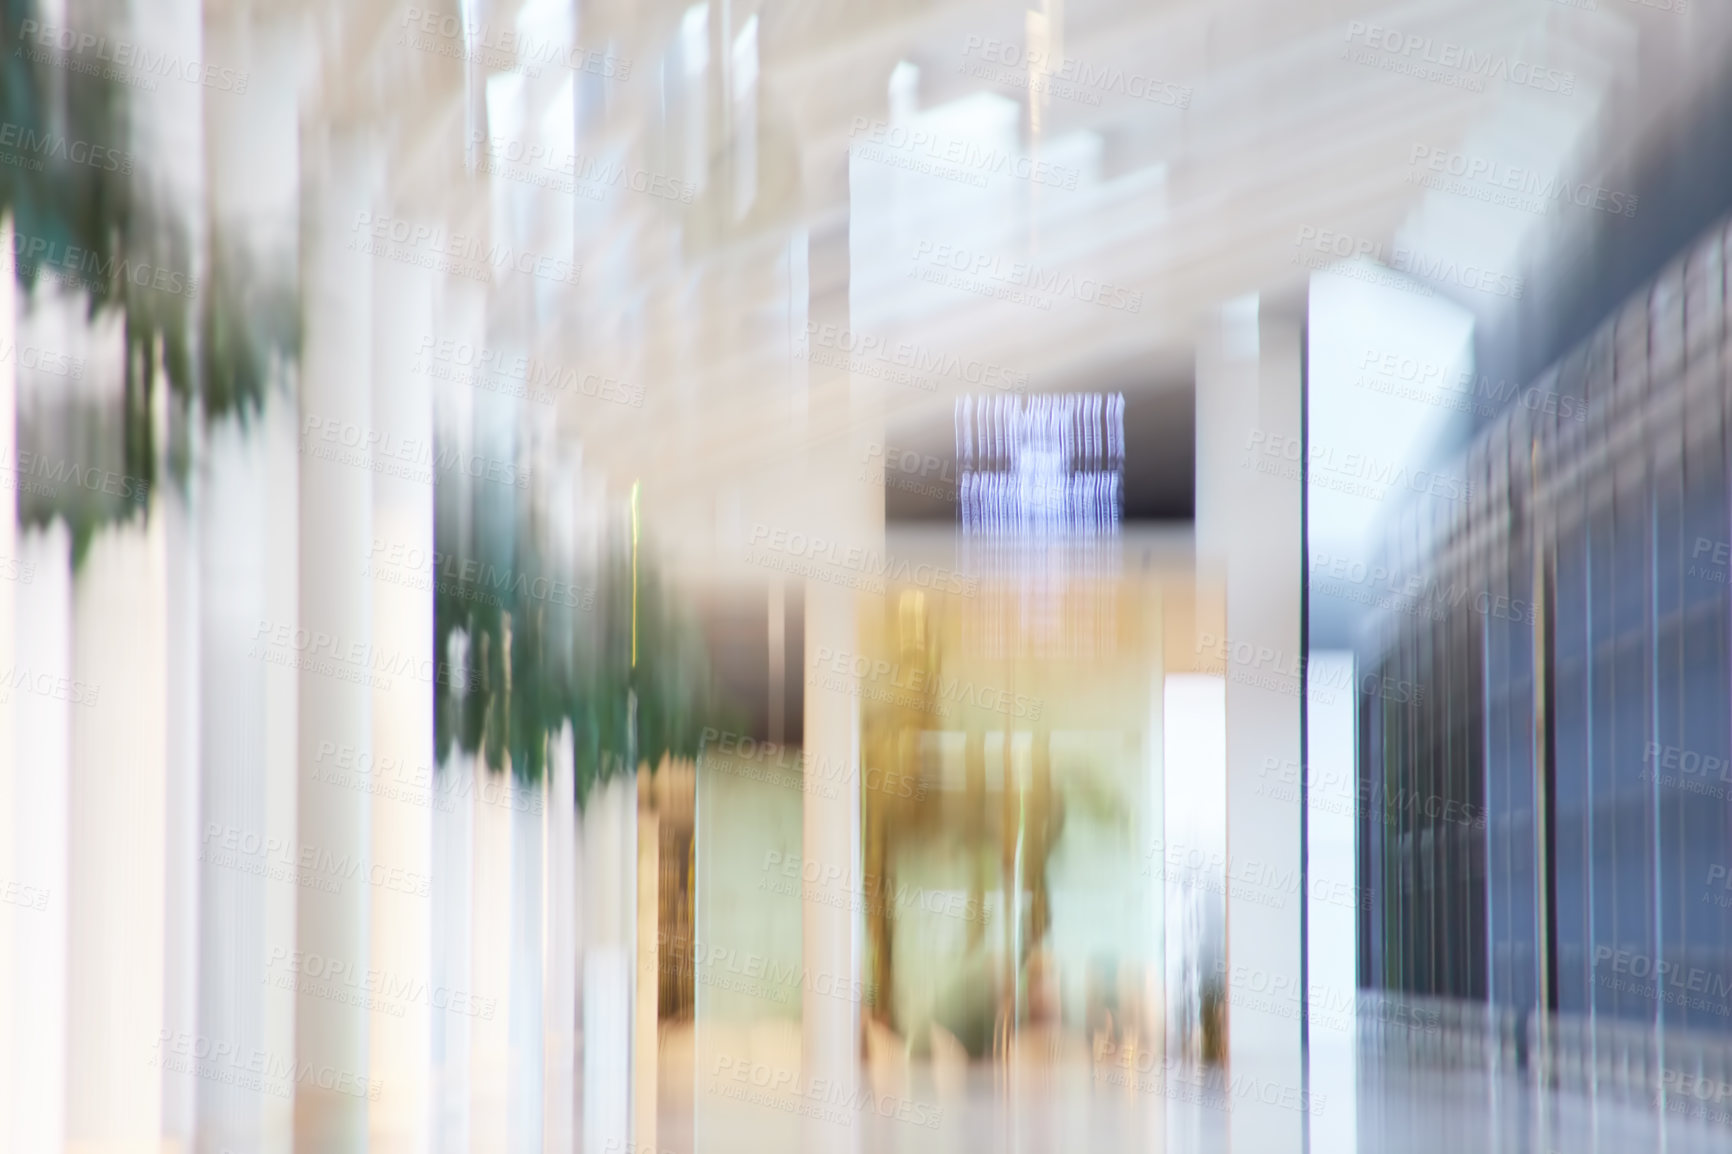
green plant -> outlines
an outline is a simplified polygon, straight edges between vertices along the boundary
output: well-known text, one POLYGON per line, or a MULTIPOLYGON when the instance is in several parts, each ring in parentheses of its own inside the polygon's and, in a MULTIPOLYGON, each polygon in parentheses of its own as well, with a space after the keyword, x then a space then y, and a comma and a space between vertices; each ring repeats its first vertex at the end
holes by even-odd
POLYGON ((622 538, 613 540, 583 573, 564 573, 537 548, 535 534, 516 530, 534 522, 527 508, 501 509, 501 486, 440 478, 436 549, 442 561, 435 592, 435 640, 442 666, 436 712, 436 751, 442 762, 454 746, 499 770, 508 765, 525 781, 539 781, 546 768, 549 743, 569 722, 575 743, 575 787, 580 806, 595 785, 642 762, 656 765, 664 755, 695 759, 704 726, 737 728, 741 722, 721 706, 714 691, 708 655, 697 621, 669 592, 658 573, 622 538), (459 664, 448 661, 453 638, 462 637, 469 656, 459 664), (486 528, 464 533, 463 524, 486 528))
MULTIPOLYGON (((152 204, 138 191, 149 186, 135 178, 130 90, 106 71, 68 67, 57 49, 36 45, 23 32, 38 14, 30 0, 0 0, 6 67, 0 71, 0 95, 14 163, 0 164, 0 212, 13 222, 14 277, 25 294, 52 278, 82 294, 89 318, 118 311, 124 326, 124 389, 118 411, 75 412, 79 449, 101 458, 61 463, 112 468, 129 480, 122 495, 76 484, 18 488, 16 515, 26 525, 65 519, 73 534, 75 563, 81 560, 96 529, 145 514, 148 504, 138 499, 168 477, 183 483, 189 462, 184 437, 175 445, 172 431, 200 412, 206 420, 237 412, 244 421, 262 407, 274 364, 298 356, 298 308, 293 284, 266 285, 231 252, 217 229, 208 236, 209 278, 200 283, 193 238, 170 206, 152 204), (158 429, 155 391, 164 382, 170 391, 170 429, 158 429)), ((19 427, 19 448, 36 452, 29 427, 19 427)), ((55 426, 39 435, 64 439, 55 426)))

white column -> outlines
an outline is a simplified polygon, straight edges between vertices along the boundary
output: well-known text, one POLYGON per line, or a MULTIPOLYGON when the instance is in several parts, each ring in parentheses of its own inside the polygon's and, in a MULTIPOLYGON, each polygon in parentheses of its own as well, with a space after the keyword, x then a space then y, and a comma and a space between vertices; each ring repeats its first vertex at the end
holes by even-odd
MULTIPOLYGON (((475 988, 471 969, 474 860, 473 758, 456 750, 440 770, 436 787, 433 826, 432 988, 448 997, 461 993, 467 1003, 475 988)), ((465 1154, 470 1148, 472 1014, 435 1011, 429 1043, 434 1075, 435 1149, 441 1154, 465 1154)))
MULTIPOLYGON (((33 896, 29 902, 0 903, 0 1141, 16 1149, 14 1080, 21 1058, 14 1016, 16 969, 14 919, 21 914, 38 913, 33 896)), ((18 544, 15 479, 0 472, 0 566, 6 566, 13 576, 0 584, 0 669, 14 656, 14 588, 22 579, 18 544)), ((0 878, 9 883, 17 881, 15 826, 19 819, 15 796, 16 761, 14 710, 9 697, 0 703, 0 878)), ((0 215, 0 348, 16 349, 15 286, 12 246, 13 230, 11 217, 0 215)), ((15 461, 16 359, 10 355, 0 359, 0 468, 8 468, 15 461)))
MULTIPOLYGON (((13 649, 6 656, 7 683, 0 688, 12 715, 15 765, 33 767, 13 779, 13 802, 18 820, 12 867, 19 883, 45 895, 41 910, 19 910, 14 920, 15 986, 8 989, 18 1056, 10 1086, 15 1104, 8 1148, 31 1154, 59 1154, 66 1145, 68 1062, 67 1031, 69 874, 68 861, 72 704, 65 700, 11 689, 18 674, 40 672, 53 677, 72 676, 72 590, 69 531, 58 520, 46 529, 18 533, 19 566, 32 577, 18 586, 13 649)), ((163 1055, 154 1049, 136 1058, 146 1076, 163 1055)), ((7 503, 13 502, 15 478, 8 476, 7 503)))
MULTIPOLYGON (((373 512, 371 353, 373 259, 348 247, 357 215, 378 210, 372 199, 377 144, 360 133, 332 130, 311 149, 304 170, 307 217, 303 242, 304 337, 301 406, 299 621, 288 623, 292 644, 277 646, 281 657, 301 664, 298 739, 298 852, 345 865, 346 876, 331 888, 324 872, 298 888, 297 950, 363 974, 370 965, 368 946, 371 810, 369 794, 318 779, 319 749, 372 750, 372 666, 363 655, 373 638, 370 589, 362 573, 371 551, 373 512)), ((335 1154, 366 1149, 369 1099, 351 1088, 369 1074, 367 1009, 297 990, 295 1029, 295 1064, 324 1076, 299 1079, 295 1088, 295 1147, 304 1154, 335 1154), (350 1088, 349 1092, 319 1086, 319 1080, 350 1088)))
MULTIPOLYGON (((229 831, 269 838, 266 686, 273 669, 250 649, 260 621, 269 619, 270 447, 266 433, 230 416, 211 426, 203 468, 209 473, 202 502, 200 636, 202 677, 201 744, 201 819, 194 837, 199 876, 201 916, 197 1025, 193 1031, 242 1053, 272 1052, 264 1033, 264 1008, 271 991, 266 978, 282 973, 293 940, 279 941, 274 968, 265 931, 273 890, 293 889, 236 866, 226 855, 229 831)), ((216 1080, 195 1080, 200 1154, 261 1147, 265 1104, 261 1092, 216 1080)))
POLYGON ((76 1150, 157 1150, 162 1134, 163 1068, 150 1062, 158 1051, 164 1011, 165 881, 167 801, 167 728, 164 495, 158 488, 146 525, 135 521, 99 528, 73 577, 71 767, 68 807, 67 1070, 67 1144, 76 1150))
MULTIPOLYGON (((295 1062, 294 990, 267 979, 282 979, 296 946, 297 886, 210 863, 211 828, 255 831, 276 847, 296 846, 298 676, 293 666, 268 662, 254 648, 261 622, 293 626, 299 618, 298 534, 285 528, 299 524, 298 406, 294 380, 272 375, 261 413, 226 418, 208 429, 198 508, 200 540, 201 773, 199 970, 196 983, 200 1033, 267 1061, 274 1072, 265 1089, 248 1089, 211 1079, 198 1079, 196 1117, 198 1154, 241 1150, 285 1154, 292 1142, 293 1081, 281 1074, 295 1062)), ((292 288, 299 264, 301 67, 306 44, 300 12, 266 13, 248 6, 194 4, 204 28, 201 58, 247 75, 245 94, 200 91, 204 166, 194 219, 223 245, 221 253, 206 247, 201 293, 220 292, 212 275, 221 261, 244 272, 250 284, 292 288)), ((186 37, 169 42, 185 53, 186 37)))
POLYGON ((523 782, 515 772, 510 775, 508 816, 511 826, 510 936, 509 1107, 509 1149, 515 1154, 541 1154, 544 1089, 543 920, 545 775, 538 783, 523 782))
POLYGON ((1139 1027, 1139 1048, 1163 1055, 1166 1032, 1166 959, 1165 892, 1155 868, 1163 844, 1166 817, 1165 700, 1165 610, 1163 594, 1157 589, 1148 596, 1150 626, 1147 641, 1152 672, 1149 682, 1149 721, 1144 740, 1147 773, 1137 861, 1146 881, 1143 904, 1145 953, 1143 959, 1145 974, 1141 994, 1143 1014, 1139 1027))
MULTIPOLYGON (((633 1102, 633 1141, 639 1149, 656 1150, 659 1042, 658 1031, 659 975, 658 933, 660 869, 660 815, 646 802, 651 792, 652 777, 646 767, 639 775, 634 793, 632 818, 637 830, 635 861, 627 882, 635 907, 633 954, 635 960, 632 1088, 633 1102)), ((662 772, 668 772, 664 758, 662 772)))
POLYGON ((1311 691, 1306 704, 1308 721, 1307 936, 1309 1007, 1308 1061, 1310 1097, 1316 1105, 1311 1134, 1313 1150, 1357 1150, 1357 942, 1358 926, 1355 800, 1358 795, 1356 769, 1356 694, 1342 687, 1356 685, 1354 655, 1349 651, 1314 652, 1310 669, 1321 689, 1311 691))
MULTIPOLYGON (((373 478, 373 525, 370 546, 373 651, 392 672, 373 688, 371 761, 362 775, 372 789, 372 850, 378 879, 371 896, 370 970, 379 976, 380 988, 370 1024, 370 1080, 380 1088, 371 1116, 371 1149, 382 1154, 426 1154, 431 1144, 431 1017, 440 1010, 431 1001, 433 695, 440 690, 434 662, 434 490, 430 468, 426 476, 383 471, 373 478)), ((415 372, 415 349, 432 324, 431 284, 424 271, 396 262, 381 262, 374 272, 372 352, 374 431, 400 445, 432 445, 432 397, 426 379, 415 372)))
MULTIPOLYGON (((198 1032, 201 940, 200 934, 201 724, 204 688, 201 645, 203 602, 200 515, 202 496, 197 464, 204 455, 202 420, 195 415, 191 433, 194 466, 188 479, 186 500, 165 486, 156 507, 165 521, 161 537, 165 631, 162 673, 166 704, 165 925, 163 1028, 172 1035, 198 1032)), ((198 1080, 165 1070, 163 1090, 162 1140, 171 1150, 192 1151, 196 1132, 198 1080)))
POLYGON ((573 732, 569 722, 551 744, 544 830, 544 972, 543 1025, 545 1065, 543 1138, 547 1154, 562 1154, 575 1150, 574 1097, 576 1088, 575 1037, 577 983, 576 826, 573 732))
MULTIPOLYGON (((817 1082, 842 1088, 832 1100, 851 1101, 859 1074, 861 1007, 852 1000, 831 995, 829 989, 854 989, 862 962, 859 919, 851 904, 806 899, 801 905, 803 971, 801 1085, 817 1082)), ((815 871, 817 877, 859 878, 859 707, 852 694, 808 686, 805 694, 803 751, 808 764, 846 764, 856 769, 831 796, 813 788, 803 791, 802 870, 815 871)), ((847 654, 859 650, 855 591, 813 581, 805 591, 805 666, 811 670, 811 655, 822 649, 847 654)), ((854 1130, 828 1122, 813 1122, 803 1127, 802 1147, 812 1150, 846 1150, 853 1146, 854 1130)))
MULTIPOLYGON (((439 801, 435 814, 434 942, 436 986, 472 997, 495 998, 503 992, 478 985, 477 968, 494 943, 479 940, 477 917, 483 831, 478 822, 483 770, 477 757, 452 748, 440 770, 439 801)), ((478 1089, 476 1061, 483 1032, 505 1010, 494 1003, 485 1014, 441 1013, 434 1017, 432 1046, 436 1068, 437 1149, 448 1154, 468 1151, 481 1120, 476 1111, 478 1089)), ((477 349, 485 344, 486 288, 446 281, 435 300, 437 334, 477 349)), ((474 389, 455 382, 429 378, 434 402, 435 437, 441 448, 466 453, 473 451, 474 389)), ((452 671, 467 669, 475 651, 468 637, 456 636, 440 656, 452 671)), ((434 687, 438 694, 452 694, 460 687, 445 683, 434 687)), ((438 579, 451 580, 450 571, 441 570, 438 579)), ((467 509, 458 520, 467 521, 467 509)))
MULTIPOLYGON (((268 527, 299 525, 301 511, 299 414, 295 388, 271 393, 259 432, 267 463, 264 568, 264 621, 294 623, 299 615, 301 538, 298 533, 268 531, 268 527)), ((300 713, 300 674, 289 665, 267 664, 264 672, 262 788, 266 837, 272 845, 296 846, 299 831, 300 713)), ((260 1033, 262 1050, 272 1061, 295 1060, 298 997, 293 990, 269 985, 264 990, 260 1033)), ((297 949, 299 910, 295 885, 266 886, 262 912, 265 957, 288 957, 297 949)), ((287 1154, 294 1147, 295 1087, 279 1083, 259 1099, 260 1154, 287 1154)))
POLYGON ((493 1014, 474 1018, 470 1024, 471 1149, 477 1154, 508 1151, 510 1136, 509 1116, 512 928, 512 823, 508 800, 510 793, 507 772, 489 768, 479 755, 473 760, 473 867, 471 921, 471 976, 476 993, 492 1000, 493 1014))
MULTIPOLYGON (((852 768, 845 785, 830 796, 814 788, 803 791, 802 860, 821 877, 860 878, 860 701, 853 692, 812 687, 813 658, 818 652, 851 653, 859 651, 858 592, 822 581, 808 581, 805 593, 803 751, 808 763, 844 764, 852 768)), ((882 555, 884 547, 882 491, 859 483, 854 465, 883 441, 883 416, 877 381, 854 382, 846 371, 812 368, 807 415, 810 450, 806 467, 812 486, 810 514, 868 555, 882 555)), ((802 902, 803 968, 801 1086, 820 1080, 836 1090, 837 1098, 851 1101, 860 1077, 862 1007, 851 999, 832 996, 831 989, 855 989, 863 970, 862 919, 850 905, 808 899, 802 902)), ((850 274, 857 255, 849 250, 850 235, 833 227, 812 236, 808 267, 809 314, 814 322, 851 328, 850 274)), ((802 1147, 811 1150, 849 1151, 858 1147, 858 1128, 807 1118, 802 1123, 802 1147)))
POLYGON ((582 1105, 583 1150, 627 1150, 631 1141, 631 952, 628 946, 628 906, 635 894, 635 775, 620 775, 592 789, 581 817, 583 833, 584 953, 581 999, 582 1105))
POLYGON ((1197 373, 1197 536, 1200 567, 1224 566, 1227 592, 1227 633, 1220 651, 1227 678, 1227 933, 1228 1061, 1232 1077, 1275 1088, 1275 1093, 1230 1094, 1232 1148, 1266 1154, 1299 1153, 1304 1141, 1305 1112, 1289 1106, 1303 1085, 1300 1022, 1252 992, 1266 981, 1301 982, 1300 812, 1297 801, 1258 790, 1268 758, 1281 765, 1299 760, 1300 595, 1303 572, 1300 487, 1296 478, 1258 471, 1251 448, 1277 438, 1297 444, 1301 433, 1300 323, 1260 314, 1256 299, 1230 303, 1200 346, 1197 373))
MULTIPOLYGON (((186 483, 184 504, 162 476, 150 514, 164 518, 163 532, 157 539, 164 580, 165 663, 161 674, 166 693, 166 767, 163 937, 164 951, 163 1027, 172 1035, 196 1032, 199 996, 198 832, 201 777, 198 753, 201 686, 199 674, 200 566, 197 545, 198 461, 203 423, 195 406, 189 423, 190 455, 195 463, 186 483)), ((193 83, 161 83, 132 91, 130 98, 131 147, 137 156, 153 158, 133 171, 132 186, 141 198, 160 206, 162 233, 187 237, 185 267, 189 273, 204 267, 206 236, 205 89, 193 83)), ((232 65, 231 59, 205 51, 202 0, 165 0, 114 29, 148 51, 232 65)), ((196 1126, 198 1079, 183 1072, 163 1071, 160 1140, 173 1149, 190 1150, 196 1126)), ((157 380, 157 446, 167 445, 168 380, 157 380)), ((201 302, 188 300, 193 317, 201 302)))

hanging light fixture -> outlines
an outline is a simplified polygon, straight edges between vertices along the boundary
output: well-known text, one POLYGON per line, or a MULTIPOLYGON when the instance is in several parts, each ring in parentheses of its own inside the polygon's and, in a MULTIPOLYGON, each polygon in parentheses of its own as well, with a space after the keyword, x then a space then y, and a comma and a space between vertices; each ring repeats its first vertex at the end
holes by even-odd
POLYGON ((1122 394, 1061 394, 965 396, 956 401, 955 422, 962 569, 978 577, 980 593, 964 614, 965 641, 971 650, 993 658, 1022 653, 1081 656, 1111 652, 1117 633, 1116 602, 1105 584, 1117 576, 1124 501, 1124 398, 1122 394))
POLYGON ((1092 537, 1118 534, 1122 518, 1124 453, 1123 394, 1086 393, 967 397, 957 399, 955 420, 962 532, 968 536, 1051 537, 1092 537))

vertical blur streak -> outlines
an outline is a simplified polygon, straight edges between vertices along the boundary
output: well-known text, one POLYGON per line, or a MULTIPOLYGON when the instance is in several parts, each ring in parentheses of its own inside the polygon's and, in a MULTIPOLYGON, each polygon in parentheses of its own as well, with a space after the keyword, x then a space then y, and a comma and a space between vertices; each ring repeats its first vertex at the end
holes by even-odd
MULTIPOLYGON (((303 252, 307 314, 300 396, 302 443, 331 421, 339 428, 374 429, 372 388, 373 262, 344 244, 348 223, 372 207, 380 158, 375 139, 360 129, 333 127, 307 141, 303 252)), ((371 590, 355 580, 368 563, 373 536, 372 444, 363 441, 346 461, 303 453, 300 475, 301 533, 299 627, 347 646, 372 639, 371 590)), ((310 664, 299 676, 298 845, 303 851, 370 866, 369 794, 319 780, 309 759, 325 742, 371 752, 374 729, 371 686, 329 676, 310 664)), ((298 896, 296 955, 329 959, 367 971, 373 962, 367 949, 371 886, 338 884, 335 891, 306 886, 298 896)), ((369 1070, 368 1013, 360 1006, 302 990, 296 1004, 295 1062, 345 1072, 369 1070)), ((303 1081, 294 1086, 296 1154, 345 1154, 367 1148, 368 1098, 303 1081)))
MULTIPOLYGON (((21 1139, 21 1114, 17 1089, 25 1065, 18 1027, 21 1012, 18 959, 25 956, 19 948, 19 926, 12 906, 0 911, 0 1139, 15 1146, 21 1139)), ((20 794, 17 772, 18 736, 14 708, 10 700, 0 705, 0 871, 23 877, 17 834, 20 794)), ((16 333, 16 287, 13 252, 14 222, 11 215, 0 211, 0 343, 14 348, 16 333)), ((12 460, 15 449, 16 367, 10 357, 0 364, 0 460, 12 460)), ((15 497, 0 503, 0 557, 18 559, 19 538, 15 497)), ((0 654, 15 653, 16 599, 12 587, 0 588, 0 654)))
POLYGON ((132 686, 95 721, 72 726, 68 840, 68 1065, 68 1143, 131 1145, 154 1141, 161 1129, 162 1075, 140 1076, 129 1055, 150 1049, 163 1026, 164 864, 166 860, 167 738, 164 517, 160 506, 146 528, 124 526, 98 535, 72 585, 73 676, 95 685, 132 686), (115 775, 116 765, 127 765, 129 773, 115 775))
POLYGON ((1226 959, 1224 892, 1226 888, 1226 689, 1223 679, 1198 675, 1167 675, 1163 710, 1166 777, 1165 832, 1165 899, 1168 1030, 1165 1044, 1169 1053, 1193 1062, 1205 1059, 1204 993, 1220 997, 1218 983, 1211 980, 1223 970, 1226 959))
MULTIPOLYGON (((1298 478, 1244 467, 1248 455, 1264 442, 1300 446, 1301 324, 1253 296, 1223 307, 1198 353, 1198 561, 1225 575, 1226 779, 1226 1058, 1234 1075, 1294 1088, 1302 1082, 1303 1064, 1298 1015, 1257 995, 1255 983, 1300 975, 1302 901, 1257 901, 1271 880, 1297 889, 1302 870, 1299 798, 1266 790, 1268 767, 1299 764, 1299 590, 1269 575, 1304 571, 1298 478)), ((1234 1149, 1297 1151, 1304 1142, 1305 1116, 1256 1101, 1237 1105, 1230 1122, 1234 1149)))
POLYGON ((1357 777, 1357 695, 1340 687, 1355 685, 1353 653, 1315 649, 1308 655, 1307 734, 1304 777, 1307 785, 1306 934, 1307 965, 1302 1000, 1308 1024, 1307 1088, 1310 1099, 1327 1104, 1311 1121, 1310 1142, 1319 1150, 1357 1150, 1355 1081, 1358 1058, 1358 909, 1357 862, 1355 852, 1357 777))
MULTIPOLYGON (((424 880, 432 876, 432 819, 434 744, 433 696, 440 686, 409 677, 373 691, 372 765, 415 767, 395 797, 378 800, 371 815, 372 851, 380 862, 424 880)), ((413 349, 434 320, 427 280, 401 264, 379 266, 372 289, 372 427, 390 429, 410 443, 431 444, 434 416, 428 389, 413 371, 413 349)), ((369 1078, 381 1086, 379 1099, 370 1106, 369 1148, 384 1154, 422 1154, 430 1148, 432 1112, 429 1019, 424 1015, 397 1015, 384 1008, 369 1015, 369 1078)), ((417 885, 375 888, 368 934, 371 947, 370 967, 396 988, 426 988, 431 980, 431 893, 417 885)), ((375 578, 368 583, 373 602, 372 643, 374 650, 419 668, 433 668, 433 590, 375 578)), ((433 493, 421 480, 381 472, 374 477, 371 536, 366 557, 377 564, 380 541, 429 557, 435 549, 433 493)), ((539 1021, 532 1036, 541 1040, 539 1021)))
MULTIPOLYGON (((49 895, 38 918, 27 919, 19 926, 15 1040, 34 1049, 29 1061, 17 1060, 15 1133, 21 1149, 61 1150, 66 1132, 68 994, 67 915, 69 797, 70 703, 50 697, 26 694, 12 697, 7 708, 14 720, 17 764, 38 767, 14 778, 19 816, 17 861, 23 877, 49 895)), ((63 524, 17 534, 19 564, 31 566, 39 579, 20 586, 14 617, 17 666, 68 676, 72 668, 70 636, 71 604, 70 535, 63 524)))
POLYGON ((543 836, 547 851, 545 858, 543 928, 543 968, 548 984, 542 1027, 545 1049, 543 1137, 546 1150, 576 1149, 575 1111, 578 1071, 576 1067, 577 1041, 578 934, 580 867, 575 793, 573 736, 568 724, 558 735, 546 791, 547 804, 543 836))
POLYGON ((620 1149, 630 1140, 633 1006, 631 995, 631 958, 635 950, 627 946, 636 891, 636 784, 632 778, 620 776, 593 794, 582 816, 585 854, 583 876, 587 889, 583 910, 587 952, 582 976, 583 1149, 620 1149))

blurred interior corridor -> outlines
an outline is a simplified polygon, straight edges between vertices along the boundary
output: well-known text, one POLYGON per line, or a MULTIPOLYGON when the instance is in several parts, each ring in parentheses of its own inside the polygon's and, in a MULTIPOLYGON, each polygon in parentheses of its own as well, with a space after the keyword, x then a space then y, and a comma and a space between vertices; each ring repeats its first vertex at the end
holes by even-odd
POLYGON ((0 0, 0 485, 15 513, 0 518, 0 1151, 28 1154, 685 1154, 908 1151, 1609 1154, 1727 1150, 1732 1123, 1732 7, 1713 0, 417 0, 0 0))

